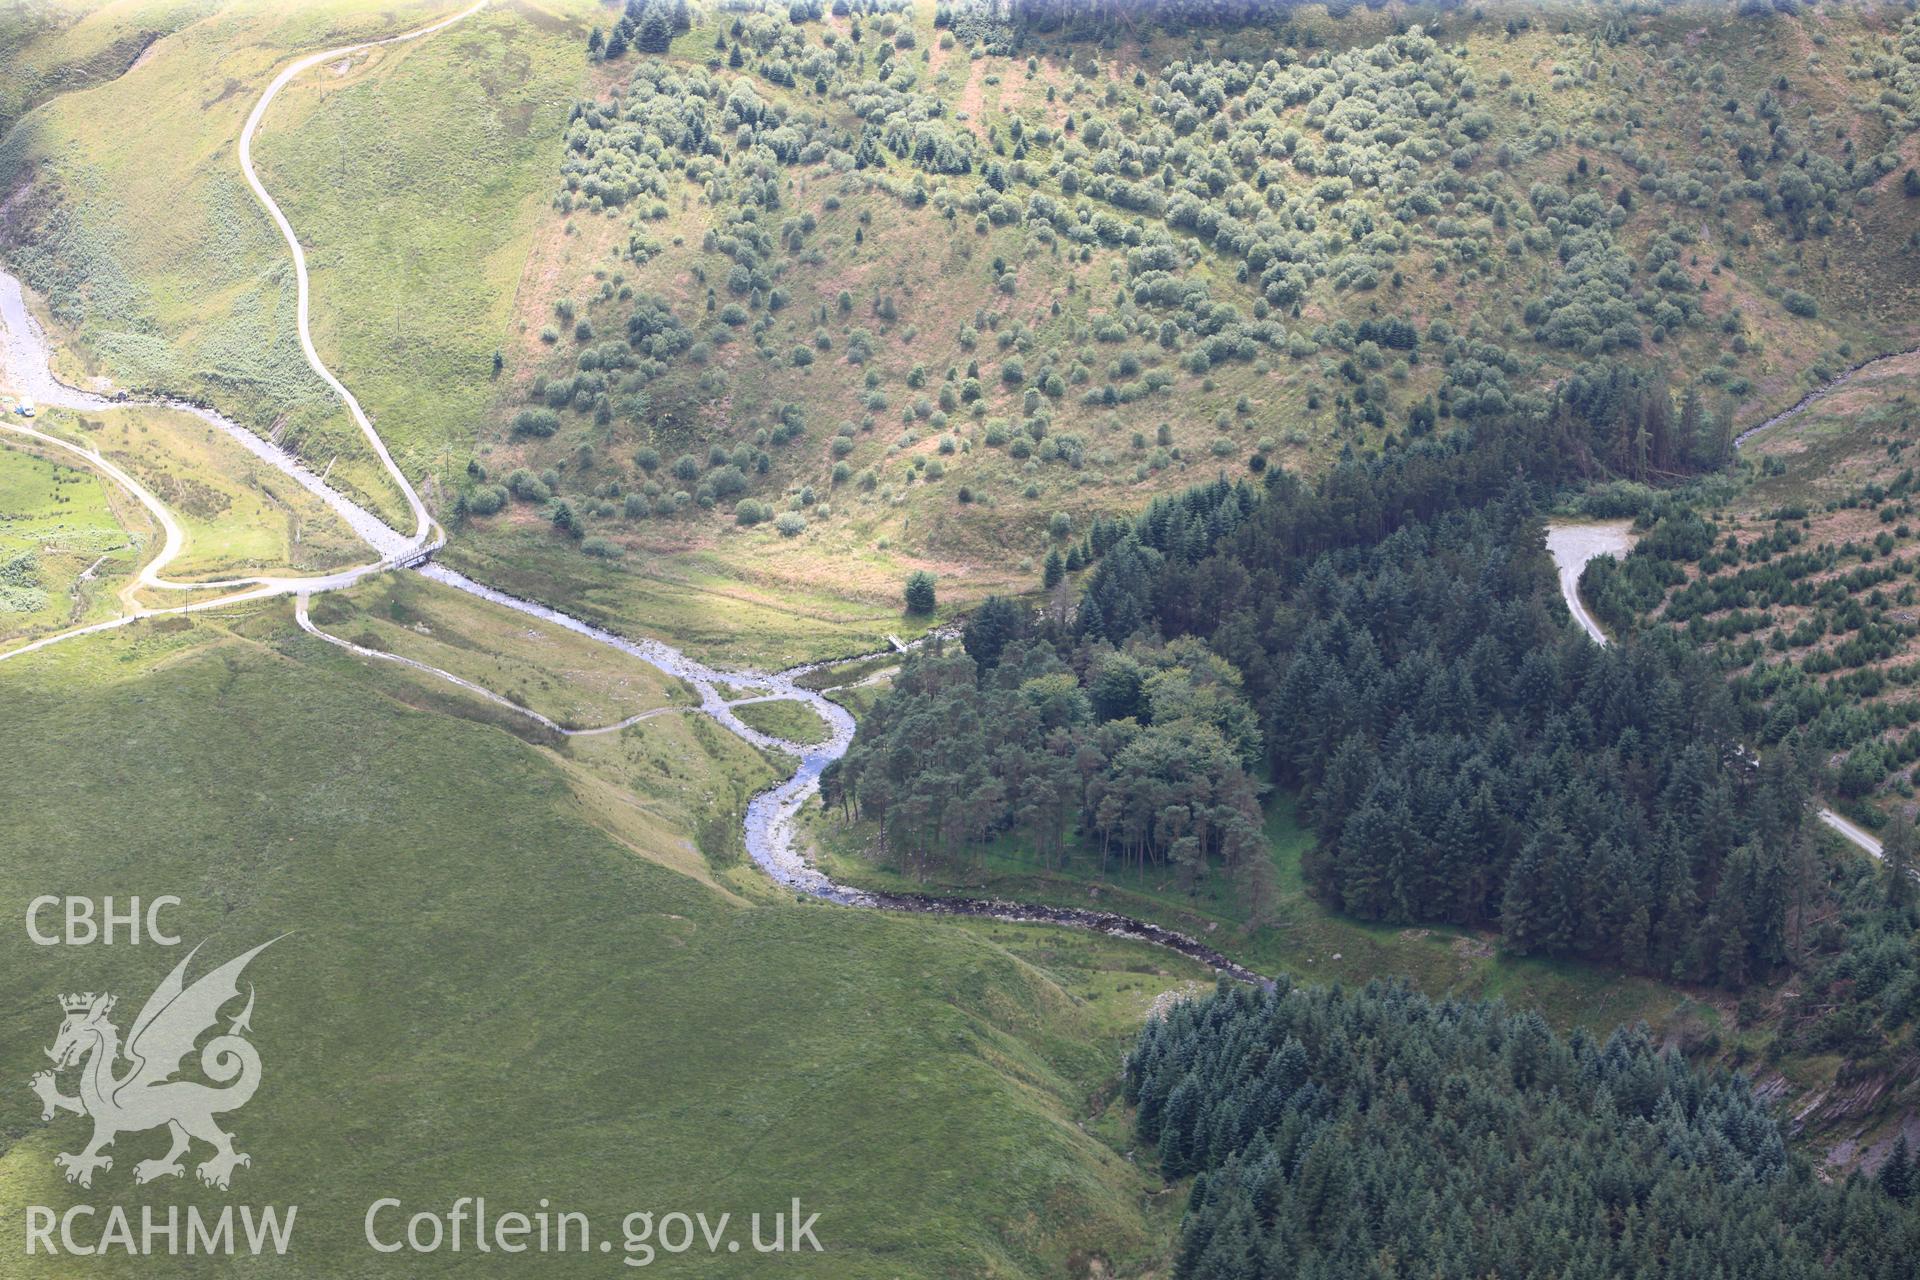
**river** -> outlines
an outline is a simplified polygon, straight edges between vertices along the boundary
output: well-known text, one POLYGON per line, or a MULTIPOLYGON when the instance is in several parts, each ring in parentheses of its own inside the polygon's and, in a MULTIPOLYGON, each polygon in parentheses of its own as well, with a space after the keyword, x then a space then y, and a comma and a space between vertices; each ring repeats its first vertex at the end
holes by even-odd
MULTIPOLYGON (((382 556, 380 563, 323 577, 255 579, 243 594, 175 608, 143 609, 119 619, 49 636, 0 654, 0 661, 144 617, 282 595, 294 595, 301 626, 324 640, 357 648, 315 629, 306 615, 306 597, 355 584, 373 573, 395 571, 404 557, 412 569, 437 583, 537 618, 642 660, 696 688, 700 710, 745 741, 796 758, 793 774, 750 800, 744 819, 744 842, 752 859, 772 880, 798 894, 852 907, 1054 924, 1143 941, 1175 951, 1242 981, 1268 986, 1271 982, 1190 936, 1123 915, 1000 900, 873 892, 839 884, 814 867, 800 850, 794 827, 805 804, 818 793, 820 776, 828 764, 844 755, 852 741, 855 720, 843 706, 796 682, 822 663, 775 672, 713 668, 656 639, 626 637, 540 604, 515 597, 430 561, 438 540, 425 549, 328 487, 304 463, 215 411, 178 400, 142 401, 109 397, 67 386, 51 374, 48 339, 25 305, 19 280, 0 270, 0 377, 9 391, 31 394, 45 406, 97 412, 158 403, 194 414, 239 442, 247 451, 325 497, 382 556), (826 741, 810 745, 787 742, 754 729, 739 718, 734 707, 774 699, 792 699, 807 704, 830 728, 826 741), (751 688, 763 691, 743 699, 726 693, 751 688)), ((613 731, 637 725, 638 716, 598 730, 564 730, 551 720, 437 668, 410 662, 412 666, 518 711, 563 734, 613 731)), ((0 421, 0 428, 69 450, 115 479, 125 474, 77 446, 16 423, 0 421)))
MULTIPOLYGON (((259 579, 245 599, 293 594, 303 628, 333 643, 346 643, 318 631, 306 617, 306 597, 352 585, 373 573, 396 570, 390 558, 426 556, 410 568, 437 583, 542 620, 639 659, 693 686, 700 696, 699 710, 753 745, 795 758, 793 774, 751 799, 744 818, 744 841, 750 857, 773 880, 794 893, 852 907, 1054 924, 1143 941, 1172 950, 1240 980, 1269 987, 1271 982, 1194 938, 1154 924, 1113 913, 995 900, 867 891, 837 883, 813 866, 801 851, 794 826, 805 804, 818 794, 820 776, 851 744, 856 723, 844 707, 797 681, 823 664, 810 664, 775 672, 712 667, 657 639, 628 637, 494 588, 431 561, 431 552, 332 490, 296 458, 211 409, 176 400, 142 401, 119 399, 69 387, 51 374, 47 338, 24 304, 20 281, 0 270, 0 375, 7 389, 34 395, 43 405, 95 413, 155 402, 196 414, 243 445, 250 453, 355 514, 348 523, 383 554, 383 563, 324 577, 259 579), (829 738, 812 746, 787 742, 754 729, 737 716, 735 707, 778 698, 804 702, 829 726, 829 738), (760 691, 745 699, 735 695, 749 688, 760 691)), ((437 668, 408 664, 529 716, 563 734, 612 731, 636 725, 638 716, 598 730, 564 730, 547 718, 437 668)), ((0 654, 0 661, 104 628, 98 626, 60 633, 0 654)), ((1 421, 0 427, 70 448, 89 464, 102 463, 74 445, 1 421)), ((107 625, 176 610, 153 608, 107 625)))

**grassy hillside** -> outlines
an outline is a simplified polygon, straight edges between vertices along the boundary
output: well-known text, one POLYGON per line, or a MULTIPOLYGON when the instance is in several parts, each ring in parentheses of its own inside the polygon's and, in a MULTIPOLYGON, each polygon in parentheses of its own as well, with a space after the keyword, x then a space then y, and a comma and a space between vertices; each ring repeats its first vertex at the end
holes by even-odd
MULTIPOLYGON (((404 707, 398 679, 299 634, 283 604, 227 630, 153 623, 50 651, 2 670, 13 748, 43 767, 7 771, 3 873, 14 901, 43 892, 179 893, 179 931, 221 956, 290 930, 252 969, 266 1085, 229 1123, 256 1161, 235 1178, 244 1201, 302 1206, 287 1275, 339 1275, 368 1266, 360 1216, 380 1194, 443 1208, 461 1194, 582 1209, 607 1231, 630 1209, 766 1212, 796 1196, 818 1211, 825 1253, 789 1260, 793 1273, 836 1276, 1063 1275, 1097 1257, 1131 1270, 1157 1248, 1147 1217, 1153 1181, 1086 1130, 1121 1043, 1154 993, 1197 974, 1163 955, 1103 939, 1009 926, 960 926, 777 901, 748 876, 743 894, 672 870, 694 837, 699 796, 764 781, 767 767, 734 739, 667 716, 619 738, 616 750, 658 754, 685 789, 649 788, 656 825, 605 823, 580 780, 597 765, 530 746, 491 726, 404 707)), ((36 949, 17 930, 5 945, 6 1071, 24 1081, 57 1023, 54 994, 77 987, 117 991, 129 1013, 175 956, 152 948, 36 949)), ((128 1135, 90 1193, 61 1183, 50 1158, 76 1140, 73 1124, 43 1125, 27 1102, 0 1140, 0 1182, 12 1203, 140 1203, 129 1168, 151 1142, 128 1135)), ((606 1258, 543 1258, 541 1274, 605 1273, 606 1258)), ((24 1258, 15 1214, 0 1273, 44 1274, 24 1258)), ((686 1255, 683 1270, 738 1275, 738 1260, 686 1255)), ((512 1265, 465 1254, 461 1274, 505 1274, 512 1265)), ((164 1194, 210 1207, 226 1198, 187 1184, 164 1194)))
MULTIPOLYGON (((1912 216, 1900 177, 1912 163, 1917 40, 1903 12, 1842 8, 1748 17, 1687 5, 1656 15, 1498 5, 1465 12, 1280 10, 1265 27, 1128 40, 1020 30, 916 6, 875 15, 696 13, 665 56, 630 51, 597 64, 602 92, 574 108, 554 206, 523 278, 493 435, 469 477, 471 554, 619 595, 690 562, 767 590, 832 590, 887 606, 907 568, 938 570, 955 600, 1032 580, 1059 530, 1225 469, 1294 465, 1511 407, 1554 386, 1602 395, 1612 361, 1655 366, 1701 406, 1679 450, 1722 450, 1725 430, 1794 399, 1818 368, 1913 341, 1912 216), (590 537, 599 563, 566 569, 563 552, 590 537)), ((1653 479, 1680 459, 1637 452, 1629 432, 1595 470, 1653 479)))
MULTIPOLYGON (((1648 452, 1627 429, 1594 472, 1651 480, 1720 449, 1724 431, 1792 401, 1819 371, 1912 343, 1917 273, 1910 196, 1920 35, 1904 10, 1837 6, 1753 15, 1688 4, 1643 14, 1588 7, 1290 7, 1237 30, 1014 28, 967 8, 694 10, 666 54, 606 50, 616 10, 561 1, 496 7, 438 37, 316 71, 288 90, 261 134, 260 162, 314 258, 317 336, 455 530, 463 565, 715 653, 818 655, 867 647, 897 627, 899 583, 910 569, 934 570, 950 604, 1031 583, 1066 531, 1225 469, 1299 467, 1514 406, 1551 389, 1604 396, 1613 362, 1661 368, 1677 403, 1694 391, 1699 414, 1648 452)), ((80 340, 77 368, 136 384, 185 381, 376 494, 380 480, 291 348, 282 253, 234 173, 231 140, 266 74, 291 53, 428 16, 343 3, 288 13, 242 3, 185 23, 122 76, 29 111, 0 148, 8 252, 80 340)), ((51 30, 77 42, 104 17, 51 30)))
POLYGON ((51 0, 45 3, 13 5, 0 18, 0 134, 4 134, 24 113, 54 96, 115 78, 130 69, 156 40, 209 11, 207 0, 147 0, 141 3, 104 3, 99 0, 51 0))
POLYGON ((342 370, 408 472, 445 476, 464 460, 493 395, 491 357, 505 339, 512 305, 569 107, 587 81, 581 53, 590 3, 495 6, 425 41, 372 50, 349 61, 317 68, 282 91, 255 142, 259 175, 301 234, 315 291, 315 342, 331 366, 342 370))
MULTIPOLYGON (((247 0, 203 13, 157 41, 122 75, 54 96, 15 123, 0 143, 0 254, 43 297, 52 320, 74 340, 63 351, 66 376, 84 382, 98 377, 124 387, 165 389, 213 401, 232 416, 303 454, 320 470, 337 458, 331 477, 377 507, 398 511, 398 500, 346 417, 300 356, 293 328, 294 284, 284 244, 245 186, 235 156, 244 118, 276 69, 292 55, 425 21, 448 6, 389 7, 356 0, 286 6, 247 0)), ((172 13, 165 4, 119 4, 109 12, 172 13)))

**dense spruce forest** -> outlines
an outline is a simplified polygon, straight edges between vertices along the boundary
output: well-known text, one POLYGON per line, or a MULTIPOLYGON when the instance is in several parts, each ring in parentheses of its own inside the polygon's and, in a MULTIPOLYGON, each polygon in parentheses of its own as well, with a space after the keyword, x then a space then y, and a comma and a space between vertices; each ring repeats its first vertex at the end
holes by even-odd
POLYGON ((965 856, 966 843, 1021 829, 1050 857, 1062 856, 1073 824, 1097 856, 1169 864, 1188 880, 1213 870, 1240 877, 1257 902, 1269 860, 1250 857, 1258 782, 1294 791, 1319 838, 1305 871, 1327 904, 1364 920, 1494 927, 1512 952, 1600 959, 1642 972, 1740 989, 1804 952, 1807 908, 1830 892, 1807 831, 1810 766, 1786 743, 1755 758, 1745 753, 1749 716, 1712 663, 1679 642, 1597 648, 1568 623, 1542 543, 1538 499, 1576 468, 1568 438, 1604 431, 1631 395, 1600 415, 1573 409, 1487 421, 1368 460, 1349 460, 1312 484, 1272 471, 1260 491, 1222 481, 1155 504, 1129 527, 1099 526, 1073 554, 1092 561, 1077 602, 1032 617, 999 601, 973 619, 961 654, 922 658, 883 701, 830 781, 831 798, 880 823, 902 866, 965 856))
POLYGON ((1170 1176, 1195 1175, 1173 1273, 1186 1280, 1331 1280, 1335 1277, 1688 1277, 1846 1280, 1911 1276, 1920 1241, 1907 1148, 1898 1148, 1875 1186, 1858 1179, 1830 1186, 1786 1150, 1779 1129, 1740 1076, 1700 1072, 1638 1031, 1557 1037, 1537 1014, 1511 1012, 1497 1002, 1434 1002, 1400 985, 1294 989, 1283 979, 1271 993, 1236 987, 1176 1007, 1144 1029, 1125 1065, 1125 1096, 1137 1106, 1137 1134, 1170 1176))
MULTIPOLYGON (((1835 782, 1808 739, 1685 633, 1648 627, 1598 647, 1569 622, 1544 545, 1542 506, 1591 474, 1595 445, 1649 416, 1650 384, 1609 372, 1564 390, 1549 410, 1478 421, 1337 465, 1313 482, 1278 469, 1159 500, 1132 522, 1099 522, 1050 569, 1043 608, 994 599, 969 618, 959 647, 912 659, 826 782, 828 801, 877 824, 883 851, 904 869, 937 876, 1009 833, 1050 863, 1156 865, 1184 884, 1230 875, 1258 924, 1273 868, 1256 826, 1265 789, 1291 792, 1316 838, 1302 871, 1327 906, 1367 921, 1451 924, 1493 930, 1510 953, 1575 957, 1737 992, 1792 973, 1761 1054, 1841 1054, 1843 1084, 1911 1061, 1920 1011, 1912 825, 1895 818, 1881 866, 1823 847, 1812 822, 1813 796, 1835 782)), ((1908 1276, 1920 1237, 1911 1151, 1898 1144, 1873 1179, 1829 1186, 1785 1150, 1781 1129, 1744 1077, 1704 1073, 1630 1028, 1601 1043, 1491 1003, 1435 1003, 1401 986, 1293 990, 1283 976, 1275 993, 1229 989, 1148 1025, 1126 1065, 1126 1096, 1166 1175, 1195 1178, 1174 1269, 1179 1277, 1490 1276, 1908 1276)), ((1713 530, 1671 511, 1650 523, 1630 574, 1598 582, 1605 603, 1664 555, 1713 556, 1713 530)))

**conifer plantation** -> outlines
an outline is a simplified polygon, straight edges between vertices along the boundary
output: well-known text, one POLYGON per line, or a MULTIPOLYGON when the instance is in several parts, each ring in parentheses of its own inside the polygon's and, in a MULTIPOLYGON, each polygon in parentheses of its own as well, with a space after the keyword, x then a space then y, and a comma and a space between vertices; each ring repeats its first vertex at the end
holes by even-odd
POLYGON ((1744 751, 1758 709, 1743 707, 1711 663, 1685 645, 1657 640, 1602 649, 1568 624, 1542 542, 1538 507, 1564 479, 1566 406, 1554 414, 1481 423, 1371 461, 1347 461, 1313 484, 1275 470, 1259 486, 1222 481, 1155 504, 1129 527, 1101 526, 1085 542, 1094 563, 1075 610, 1032 614, 1000 601, 976 614, 959 655, 918 659, 879 707, 833 779, 834 796, 884 822, 887 842, 907 862, 964 857, 964 844, 1020 828, 1047 857, 1062 856, 1073 823, 1101 857, 1169 863, 1183 876, 1236 875, 1257 900, 1268 860, 1249 856, 1259 788, 1271 784, 1296 793, 1318 839, 1305 871, 1327 906, 1367 921, 1494 927, 1513 953, 1580 957, 1735 991, 1784 967, 1825 881, 1808 835, 1808 765, 1784 745, 1755 758, 1744 751))
POLYGON ((1282 983, 1269 993, 1227 986, 1148 1025, 1126 1061, 1125 1082, 1143 1152, 1172 1176, 1195 1175, 1173 1267, 1180 1280, 1236 1280, 1401 1275, 1431 1277, 1763 1277, 1767 1280, 1892 1280, 1910 1275, 1920 1238, 1908 1152, 1900 1147, 1878 1182, 1825 1183, 1785 1147, 1779 1127, 1741 1077, 1698 1071, 1638 1031, 1559 1037, 1537 1016, 1490 1002, 1434 1002, 1398 984, 1373 984, 1358 993, 1282 983))

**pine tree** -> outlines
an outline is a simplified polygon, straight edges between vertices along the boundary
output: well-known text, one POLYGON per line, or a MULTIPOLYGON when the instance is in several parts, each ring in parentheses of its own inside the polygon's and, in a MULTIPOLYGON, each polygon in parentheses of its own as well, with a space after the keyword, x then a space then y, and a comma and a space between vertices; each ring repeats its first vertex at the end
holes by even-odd
POLYGON ((1058 549, 1054 548, 1049 551, 1043 566, 1043 588, 1050 590, 1059 585, 1064 578, 1066 570, 1063 559, 1058 549))
POLYGON ((1022 636, 1027 627, 1027 610, 1014 600, 991 594, 969 617, 962 633, 963 648, 983 675, 997 666, 1007 645, 1022 636))
POLYGON ((1532 955, 1541 945, 1541 911, 1545 899, 1543 857, 1539 840, 1530 840, 1513 866, 1503 887, 1501 907, 1501 932, 1503 945, 1516 955, 1532 955))
POLYGON ((1573 950, 1582 917, 1582 874, 1584 862, 1571 840, 1559 827, 1557 819, 1552 819, 1542 832, 1542 838, 1547 841, 1545 855, 1546 893, 1539 905, 1540 927, 1537 941, 1540 949, 1557 954, 1564 954, 1573 950))
POLYGON ((907 579, 904 590, 904 596, 907 612, 914 615, 931 615, 936 609, 936 581, 934 575, 923 570, 912 573, 907 579))
POLYGON ((673 37, 673 27, 671 19, 659 4, 650 5, 637 26, 634 40, 635 46, 644 52, 660 54, 667 52, 673 37))
POLYGON ((1622 966, 1633 972, 1647 972, 1649 965, 1650 912, 1643 901, 1634 906, 1622 931, 1619 943, 1619 953, 1622 966))
POLYGON ((1433 835, 1432 898, 1426 906, 1427 914, 1449 923, 1466 923, 1465 897, 1471 868, 1479 854, 1474 842, 1471 820, 1464 804, 1452 802, 1433 835))
POLYGON ((1904 1204, 1911 1201, 1915 1193, 1917 1174, 1906 1135, 1902 1132, 1896 1142, 1893 1149, 1879 1170, 1876 1179, 1881 1190, 1894 1199, 1904 1204))
POLYGON ((1697 384, 1689 384, 1683 396, 1677 430, 1682 445, 1696 465, 1715 466, 1721 460, 1712 455, 1712 443, 1707 437, 1707 421, 1697 384))
POLYGON ((1379 920, 1385 914, 1391 899, 1388 864, 1397 845, 1397 832, 1390 816, 1378 803, 1368 801, 1349 818, 1342 830, 1338 871, 1341 905, 1347 912, 1366 920, 1379 920))
POLYGON ((1178 1085, 1167 1098, 1159 1132, 1158 1154, 1162 1169, 1169 1177, 1180 1177, 1193 1170, 1189 1157, 1192 1129, 1197 1120, 1201 1106, 1200 1090, 1190 1081, 1178 1085))
POLYGON ((1902 810, 1896 809, 1883 836, 1882 882, 1888 907, 1901 911, 1913 902, 1915 894, 1913 871, 1914 831, 1913 821, 1902 810))
POLYGON ((1407 806, 1403 800, 1389 815, 1392 825, 1392 836, 1386 852, 1385 868, 1388 881, 1388 902, 1385 909, 1387 920, 1403 924, 1422 917, 1427 907, 1428 849, 1422 847, 1413 829, 1407 806))

